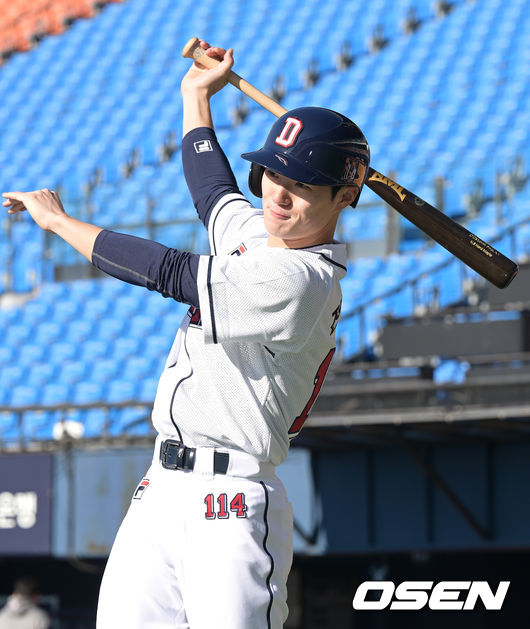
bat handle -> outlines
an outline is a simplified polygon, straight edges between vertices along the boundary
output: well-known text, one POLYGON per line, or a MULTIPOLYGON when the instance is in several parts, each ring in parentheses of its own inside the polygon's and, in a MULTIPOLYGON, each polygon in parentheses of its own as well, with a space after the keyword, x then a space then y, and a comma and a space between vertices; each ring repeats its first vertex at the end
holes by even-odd
MULTIPOLYGON (((249 83, 231 70, 228 76, 228 81, 275 116, 279 117, 288 111, 272 99, 249 83)), ((216 67, 219 63, 219 61, 205 54, 205 50, 200 45, 200 41, 197 37, 193 37, 187 42, 182 51, 183 57, 192 59, 197 62, 210 69, 216 67)))

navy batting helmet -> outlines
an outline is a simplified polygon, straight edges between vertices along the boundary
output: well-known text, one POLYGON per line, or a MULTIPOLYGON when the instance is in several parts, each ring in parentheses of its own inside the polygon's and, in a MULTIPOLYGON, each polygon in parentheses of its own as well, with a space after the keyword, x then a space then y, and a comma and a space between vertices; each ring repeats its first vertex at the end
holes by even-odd
POLYGON ((358 188, 359 194, 351 205, 355 207, 368 172, 370 153, 368 142, 358 126, 340 113, 327 109, 315 107, 301 107, 289 111, 283 115, 274 123, 262 149, 253 152, 242 154, 243 158, 251 162, 249 177, 249 188, 254 195, 261 198, 261 182, 264 169, 267 168, 287 177, 303 183, 327 186, 354 186, 358 188))

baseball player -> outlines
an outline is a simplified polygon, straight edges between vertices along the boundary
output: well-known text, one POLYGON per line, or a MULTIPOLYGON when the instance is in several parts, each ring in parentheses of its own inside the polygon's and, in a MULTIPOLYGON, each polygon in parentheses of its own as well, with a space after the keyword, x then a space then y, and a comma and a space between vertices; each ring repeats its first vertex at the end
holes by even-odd
POLYGON ((9 213, 27 209, 40 226, 59 235, 101 269, 118 278, 191 305, 178 330, 158 386, 152 417, 158 433, 152 465, 134 492, 128 512, 117 535, 102 582, 97 621, 98 629, 133 628, 251 629, 281 627, 288 616, 286 582, 292 559, 292 509, 274 469, 287 455, 289 442, 301 429, 320 390, 335 350, 335 331, 341 308, 340 280, 346 272, 346 246, 333 240, 336 223, 342 208, 356 204, 368 170, 370 148, 357 125, 334 111, 306 106, 288 112, 274 123, 262 149, 241 156, 250 162, 249 189, 263 200, 263 209, 256 208, 242 195, 214 133, 210 107, 210 96, 223 87, 233 62, 232 51, 201 44, 209 54, 222 62, 210 71, 194 63, 180 84, 184 107, 182 153, 184 173, 195 207, 209 234, 211 255, 197 255, 83 223, 66 214, 55 191, 4 192, 9 213))

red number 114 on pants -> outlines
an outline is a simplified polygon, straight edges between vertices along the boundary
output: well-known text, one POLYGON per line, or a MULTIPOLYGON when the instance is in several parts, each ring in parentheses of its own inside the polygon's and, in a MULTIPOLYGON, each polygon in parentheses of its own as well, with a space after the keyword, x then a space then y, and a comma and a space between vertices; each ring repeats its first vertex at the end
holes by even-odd
POLYGON ((236 514, 236 518, 243 518, 247 517, 247 506, 245 502, 245 495, 241 491, 234 496, 228 506, 228 498, 226 493, 219 494, 216 501, 214 494, 207 494, 204 500, 207 508, 205 514, 205 519, 212 520, 217 518, 221 519, 225 519, 229 518, 231 512, 236 514), (215 501, 218 505, 217 513, 215 510, 215 501))

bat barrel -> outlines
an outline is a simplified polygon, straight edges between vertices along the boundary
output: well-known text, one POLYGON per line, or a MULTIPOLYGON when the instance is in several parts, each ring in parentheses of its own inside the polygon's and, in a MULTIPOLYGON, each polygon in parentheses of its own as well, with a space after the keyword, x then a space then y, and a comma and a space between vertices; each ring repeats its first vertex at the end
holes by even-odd
POLYGON ((518 273, 518 265, 461 225, 406 189, 382 174, 370 168, 367 179, 366 185, 408 220, 471 268, 498 288, 506 288, 518 273))

